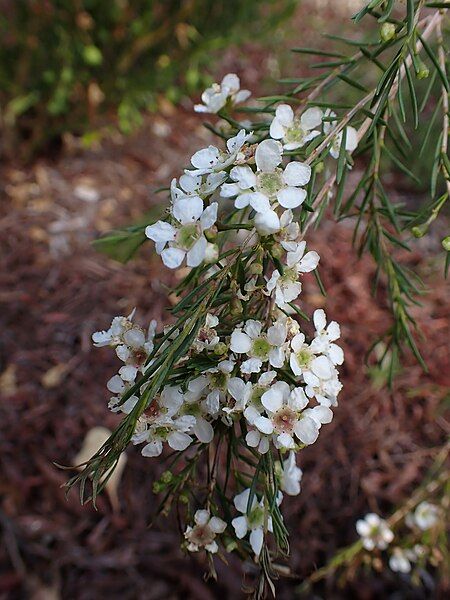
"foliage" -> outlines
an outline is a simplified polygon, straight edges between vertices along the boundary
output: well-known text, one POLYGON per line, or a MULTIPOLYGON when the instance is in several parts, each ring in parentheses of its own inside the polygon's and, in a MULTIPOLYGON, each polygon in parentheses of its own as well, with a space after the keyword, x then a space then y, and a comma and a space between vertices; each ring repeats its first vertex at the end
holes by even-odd
POLYGON ((193 92, 206 83, 201 68, 210 61, 212 53, 249 35, 256 37, 274 28, 293 8, 295 0, 278 3, 271 0, 242 2, 238 0, 211 2, 207 0, 116 0, 107 3, 100 0, 84 0, 77 2, 69 0, 3 0, 0 21, 2 44, 0 59, 0 100, 4 150, 16 156, 19 143, 23 142, 22 152, 29 156, 46 143, 58 138, 64 132, 82 133, 92 127, 98 115, 110 111, 116 114, 122 131, 127 132, 140 123, 142 110, 156 107, 157 93, 163 92, 173 101, 178 101, 184 92, 193 92))
MULTIPOLYGON (((184 547, 191 552, 206 549, 214 576, 213 554, 218 551, 217 537, 227 549, 257 563, 262 577, 254 593, 261 598, 281 569, 275 562, 289 553, 288 533, 280 510, 281 492, 299 494, 301 476, 293 454, 316 440, 322 425, 330 422, 340 389, 337 367, 344 361, 337 341, 340 327, 334 322, 327 325, 321 309, 313 313, 314 333, 298 301, 303 273, 314 271, 319 287, 323 289, 317 270, 319 256, 313 251, 305 253, 305 237, 311 225, 318 226, 328 206, 338 219, 353 219, 358 253, 370 253, 378 267, 373 287, 386 295, 392 311, 392 324, 386 333, 380 362, 391 380, 405 346, 424 364, 413 336, 415 325, 411 308, 421 290, 418 278, 401 264, 398 253, 409 250, 412 239, 425 235, 447 200, 450 192, 447 54, 443 33, 446 5, 435 3, 408 0, 404 8, 388 1, 372 0, 353 20, 374 19, 378 34, 370 41, 338 39, 345 49, 333 52, 296 48, 295 53, 320 55, 319 74, 287 81, 293 91, 260 99, 260 106, 242 107, 238 78, 231 74, 204 92, 198 111, 217 113, 222 122, 207 126, 223 140, 227 149, 210 146, 195 153, 186 172, 170 185, 170 211, 165 220, 128 231, 134 248, 144 236, 152 239, 166 266, 178 269, 185 259, 190 270, 174 291, 179 301, 171 309, 174 322, 158 334, 153 323, 148 335, 128 317, 116 317, 108 330, 93 335, 96 345, 111 345, 125 364, 107 385, 113 395, 109 408, 125 415, 117 430, 67 487, 81 483, 81 498, 94 500, 129 442, 147 442, 142 451, 145 456, 159 456, 165 443, 177 451, 166 475, 155 485, 155 492, 165 494, 160 509, 166 514, 176 501, 187 523, 184 547), (393 202, 384 180, 384 162, 392 160, 399 172, 414 181, 417 177, 405 163, 405 147, 410 144, 406 124, 416 129, 437 82, 441 95, 434 108, 441 124, 438 139, 432 139, 433 167, 429 177, 429 204, 417 212, 393 202), (352 104, 334 101, 337 86, 351 87, 359 94, 352 104), (363 166, 351 191, 348 187, 348 173, 358 159, 363 166), (241 491, 232 501, 230 490, 241 491), (241 113, 252 122, 238 121, 241 113), (428 78, 426 89, 417 84, 428 78)), ((361 547, 359 543, 344 559, 352 560, 361 547)), ((128 234, 121 232, 120 239, 122 248, 128 234)), ((105 243, 111 253, 111 237, 105 243)))

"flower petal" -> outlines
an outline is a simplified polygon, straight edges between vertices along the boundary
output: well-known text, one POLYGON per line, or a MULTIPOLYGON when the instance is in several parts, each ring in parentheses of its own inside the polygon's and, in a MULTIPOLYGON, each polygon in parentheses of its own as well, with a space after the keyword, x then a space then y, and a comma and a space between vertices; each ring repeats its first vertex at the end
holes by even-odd
POLYGON ((231 336, 230 343, 230 347, 231 351, 239 354, 243 353, 247 353, 251 348, 252 342, 251 338, 245 333, 240 330, 235 330, 231 336))
POLYGON ((309 181, 311 176, 311 167, 305 163, 295 161, 289 163, 286 167, 283 174, 283 179, 287 186, 302 186, 306 185, 309 181))
POLYGON ((187 266, 191 267, 195 267, 201 264, 205 257, 207 245, 207 239, 202 235, 197 241, 194 245, 187 253, 187 266))
POLYGON ((306 198, 307 194, 305 190, 301 188, 291 187, 287 187, 277 192, 277 199, 281 206, 285 208, 295 208, 299 206, 303 203, 306 198))
POLYGON ((242 539, 247 533, 248 529, 247 524, 247 520, 245 516, 241 516, 234 518, 231 523, 235 531, 237 539, 242 539))
POLYGON ((175 200, 172 207, 172 214, 181 224, 185 224, 195 222, 199 219, 203 211, 203 202, 199 196, 188 196, 190 197, 185 197, 175 200))
POLYGON ((255 159, 258 170, 265 172, 273 171, 281 162, 282 152, 282 145, 277 141, 270 139, 261 141, 255 150, 255 159))
POLYGON ((262 528, 254 529, 250 534, 250 544, 256 556, 260 556, 259 555, 261 551, 264 539, 264 534, 262 528))
POLYGON ((177 431, 173 431, 175 432, 170 433, 167 439, 169 445, 172 449, 180 451, 185 450, 189 446, 192 441, 192 437, 183 432, 177 431))
POLYGON ((184 250, 176 248, 170 247, 172 248, 167 248, 162 251, 161 256, 164 264, 169 268, 173 269, 178 268, 181 264, 186 254, 184 250))
POLYGON ((150 239, 157 243, 164 243, 174 240, 177 232, 176 228, 166 222, 162 221, 158 221, 154 224, 146 227, 145 232, 146 236, 150 239))

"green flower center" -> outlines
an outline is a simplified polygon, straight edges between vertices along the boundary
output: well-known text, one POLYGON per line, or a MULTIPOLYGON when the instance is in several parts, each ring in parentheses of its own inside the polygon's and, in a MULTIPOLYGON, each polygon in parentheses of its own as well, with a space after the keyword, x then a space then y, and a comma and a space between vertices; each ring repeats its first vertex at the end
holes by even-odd
POLYGON ((250 351, 250 355, 261 360, 267 360, 269 353, 271 349, 271 346, 268 341, 264 338, 257 338, 252 342, 252 346, 250 351))
POLYGON ((257 178, 257 190, 269 197, 274 197, 278 191, 284 187, 280 169, 276 169, 275 171, 266 173, 264 172, 260 173, 257 178))
POLYGON ((296 355, 297 360, 300 367, 303 368, 308 368, 310 364, 313 357, 313 355, 308 349, 304 348, 299 351, 296 355))
POLYGON ((184 415, 201 416, 202 413, 199 404, 195 402, 191 402, 193 403, 184 403, 179 410, 179 415, 184 415))
POLYGON ((170 429, 166 427, 161 426, 154 429, 153 432, 155 436, 165 441, 167 437, 171 431, 170 429))
POLYGON ((256 505, 247 516, 248 525, 250 529, 255 529, 263 525, 264 521, 264 510, 260 505, 256 505))
POLYGON ((250 401, 253 406, 258 409, 262 409, 263 407, 261 402, 261 398, 263 394, 267 391, 267 387, 260 385, 254 385, 250 401))
POLYGON ((280 282, 285 285, 290 283, 294 283, 298 281, 298 274, 296 270, 292 268, 285 268, 283 274, 280 278, 280 282))
POLYGON ((200 232, 197 224, 188 224, 183 226, 179 229, 177 237, 177 241, 181 248, 187 250, 191 249, 200 236, 200 232))
POLYGON ((305 137, 306 133, 301 127, 299 119, 294 119, 294 123, 286 132, 285 138, 286 142, 293 143, 301 143, 305 137))
POLYGON ((210 376, 210 380, 209 387, 213 389, 225 390, 227 386, 228 378, 227 374, 220 371, 216 373, 212 373, 210 376))

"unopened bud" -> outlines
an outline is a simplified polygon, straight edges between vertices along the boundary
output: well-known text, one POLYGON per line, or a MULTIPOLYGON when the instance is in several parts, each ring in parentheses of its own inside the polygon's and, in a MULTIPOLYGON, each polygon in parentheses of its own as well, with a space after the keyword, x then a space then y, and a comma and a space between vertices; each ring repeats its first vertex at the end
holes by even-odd
POLYGON ((250 275, 259 275, 263 273, 263 266, 262 264, 258 262, 255 262, 250 265, 249 270, 250 275))
POLYGON ((173 474, 169 471, 164 471, 161 476, 160 481, 165 484, 169 484, 173 479, 173 474))
POLYGON ((424 79, 428 78, 430 72, 429 69, 422 60, 418 59, 418 61, 416 65, 416 75, 417 79, 424 79))
POLYGON ((154 494, 158 494, 162 492, 164 488, 164 486, 158 481, 157 481, 153 483, 152 489, 154 494))
POLYGON ((316 164, 314 168, 316 173, 318 174, 322 173, 325 167, 324 163, 325 162, 321 161, 320 162, 316 164))
POLYGON ((273 257, 277 259, 281 259, 282 258, 284 254, 284 250, 281 245, 278 244, 274 244, 271 249, 270 252, 273 257))
POLYGON ((386 42, 392 39, 396 36, 396 28, 394 24, 392 23, 384 22, 380 29, 380 36, 382 41, 386 42))
POLYGON ((204 231, 204 234, 207 240, 211 242, 215 240, 217 237, 217 235, 218 231, 216 226, 215 225, 208 229, 209 230, 204 231))
POLYGON ((445 251, 450 252, 450 236, 448 236, 444 238, 441 243, 442 243, 442 247, 443 247, 445 251))
POLYGON ((418 226, 414 226, 411 230, 412 233, 414 237, 419 238, 423 237, 426 233, 428 228, 426 224, 423 224, 418 226))
POLYGON ((184 504, 187 505, 189 503, 189 499, 187 495, 183 493, 179 495, 179 501, 184 504))
POLYGON ((241 314, 243 310, 242 304, 240 300, 237 298, 233 298, 231 301, 231 307, 230 311, 233 316, 237 316, 241 314))

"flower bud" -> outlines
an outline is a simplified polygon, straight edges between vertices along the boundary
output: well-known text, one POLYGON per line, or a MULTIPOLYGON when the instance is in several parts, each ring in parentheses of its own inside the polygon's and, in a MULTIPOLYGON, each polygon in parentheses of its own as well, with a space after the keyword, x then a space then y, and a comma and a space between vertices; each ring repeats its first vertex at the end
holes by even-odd
POLYGON ((450 252, 450 236, 446 236, 442 241, 442 247, 443 247, 445 251, 450 252))
POLYGON ((384 22, 380 29, 380 35, 382 42, 386 42, 392 39, 396 36, 396 28, 394 24, 392 23, 384 22))
POLYGON ((169 484, 173 479, 173 474, 169 471, 164 471, 161 476, 160 481, 164 484, 169 484))
POLYGON ((319 161, 321 162, 317 163, 314 169, 315 169, 316 174, 318 174, 322 173, 325 167, 324 163, 323 161, 319 161))
POLYGON ((243 309, 241 301, 237 298, 233 298, 231 301, 231 307, 230 311, 233 316, 237 316, 241 314, 243 311, 243 309))
POLYGON ((255 262, 250 265, 249 270, 250 275, 261 275, 263 272, 263 266, 262 264, 258 262, 255 262))
POLYGON ((271 255, 275 258, 280 260, 283 256, 284 254, 284 250, 281 246, 280 244, 274 244, 270 250, 271 255))
POLYGON ((214 224, 212 227, 205 231, 204 230, 204 234, 207 240, 211 242, 213 242, 217 237, 217 235, 218 231, 216 226, 214 224))
POLYGON ((423 224, 418 226, 414 226, 411 230, 412 233, 414 237, 419 238, 423 237, 426 234, 428 227, 426 224, 423 224))
POLYGON ((416 66, 416 75, 417 79, 424 79, 428 78, 430 72, 429 69, 421 59, 418 59, 416 66))
POLYGON ((152 489, 154 494, 158 494, 162 492, 164 490, 164 486, 158 481, 155 481, 153 484, 152 489))

